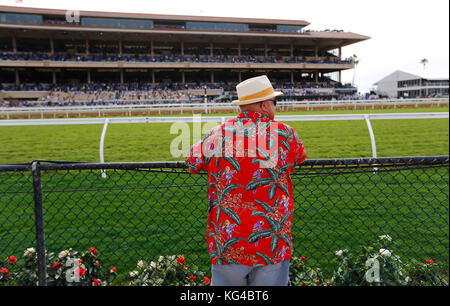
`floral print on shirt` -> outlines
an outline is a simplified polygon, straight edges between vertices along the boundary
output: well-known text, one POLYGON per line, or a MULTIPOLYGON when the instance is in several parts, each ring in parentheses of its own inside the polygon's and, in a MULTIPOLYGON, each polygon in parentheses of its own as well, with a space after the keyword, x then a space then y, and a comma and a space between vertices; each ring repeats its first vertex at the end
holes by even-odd
POLYGON ((243 112, 237 117, 213 129, 198 143, 192 147, 186 158, 190 173, 197 174, 203 171, 208 171, 208 195, 209 207, 207 231, 207 244, 212 264, 239 264, 251 266, 276 264, 291 258, 293 245, 291 235, 292 219, 294 208, 292 190, 292 182, 290 176, 296 165, 300 164, 307 158, 303 145, 294 129, 285 124, 276 122, 257 112, 243 112))

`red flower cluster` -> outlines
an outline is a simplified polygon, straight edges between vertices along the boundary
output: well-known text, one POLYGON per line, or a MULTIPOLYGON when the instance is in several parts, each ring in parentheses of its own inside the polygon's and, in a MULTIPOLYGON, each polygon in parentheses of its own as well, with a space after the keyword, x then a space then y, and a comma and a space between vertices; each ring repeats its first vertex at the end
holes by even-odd
POLYGON ((112 272, 116 272, 117 268, 113 266, 110 267, 112 272))
POLYGON ((89 249, 89 252, 92 254, 90 255, 94 255, 98 252, 96 248, 93 247, 89 249))
POLYGON ((2 267, 1 269, 1 273, 4 275, 6 275, 10 274, 10 271, 7 269, 2 267))
POLYGON ((205 276, 204 279, 204 283, 207 285, 211 283, 211 279, 209 279, 209 278, 205 276))
POLYGON ((97 279, 94 279, 93 281, 93 285, 96 286, 101 286, 101 282, 97 279))
POLYGON ((179 257, 176 261, 177 261, 177 263, 183 266, 187 263, 186 262, 184 258, 183 257, 179 257))
POLYGON ((17 258, 15 256, 11 256, 7 258, 7 261, 12 264, 15 264, 17 262, 17 258))
POLYGON ((193 279, 191 280, 196 281, 196 277, 194 276, 189 276, 189 279, 193 279))
POLYGON ((77 270, 77 272, 80 277, 84 277, 86 273, 86 269, 82 267, 79 267, 77 270))
POLYGON ((59 269, 61 264, 61 262, 55 262, 52 266, 53 269, 59 269))
POLYGON ((427 260, 427 263, 432 264, 436 264, 436 262, 432 260, 427 260))
POLYGON ((304 262, 306 262, 306 259, 303 255, 300 259, 304 262))

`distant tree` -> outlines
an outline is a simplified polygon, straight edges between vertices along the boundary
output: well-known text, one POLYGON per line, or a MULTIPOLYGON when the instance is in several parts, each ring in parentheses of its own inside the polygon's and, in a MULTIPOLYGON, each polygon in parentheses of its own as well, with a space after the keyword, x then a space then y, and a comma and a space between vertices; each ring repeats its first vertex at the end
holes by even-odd
POLYGON ((429 62, 427 58, 423 58, 423 60, 422 58, 420 62, 424 67, 424 71, 426 67, 426 66, 428 63, 429 62))

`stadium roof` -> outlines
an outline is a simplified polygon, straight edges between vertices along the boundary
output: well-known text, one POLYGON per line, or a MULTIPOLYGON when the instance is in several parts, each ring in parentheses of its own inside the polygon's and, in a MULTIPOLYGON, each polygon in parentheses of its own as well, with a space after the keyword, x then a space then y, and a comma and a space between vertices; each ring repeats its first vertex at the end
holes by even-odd
MULTIPOLYGON (((107 12, 89 11, 80 11, 80 16, 93 17, 102 17, 125 18, 145 19, 166 20, 200 21, 213 22, 227 22, 240 23, 265 24, 299 25, 304 26, 310 25, 309 22, 302 20, 267 19, 253 18, 222 17, 202 16, 174 15, 154 14, 132 13, 107 12)), ((47 15, 58 15, 65 16, 67 10, 48 9, 7 6, 0 6, 0 11, 5 12, 16 13, 42 14, 47 15)))

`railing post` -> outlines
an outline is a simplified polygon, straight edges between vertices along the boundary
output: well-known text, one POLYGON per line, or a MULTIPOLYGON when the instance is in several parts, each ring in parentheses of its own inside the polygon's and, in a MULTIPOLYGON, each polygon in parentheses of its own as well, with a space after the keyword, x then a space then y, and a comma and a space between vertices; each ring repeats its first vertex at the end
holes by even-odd
POLYGON ((34 195, 34 203, 36 238, 37 266, 38 286, 47 286, 46 269, 45 239, 44 224, 43 212, 42 197, 42 190, 41 175, 39 167, 39 162, 32 162, 32 172, 34 195))
MULTIPOLYGON (((109 119, 105 119, 104 127, 103 129, 101 138, 100 143, 100 162, 103 163, 104 163, 104 142, 107 130, 108 125, 109 123, 109 119)), ((102 178, 106 178, 106 172, 103 168, 103 170, 101 170, 101 174, 102 178)))

